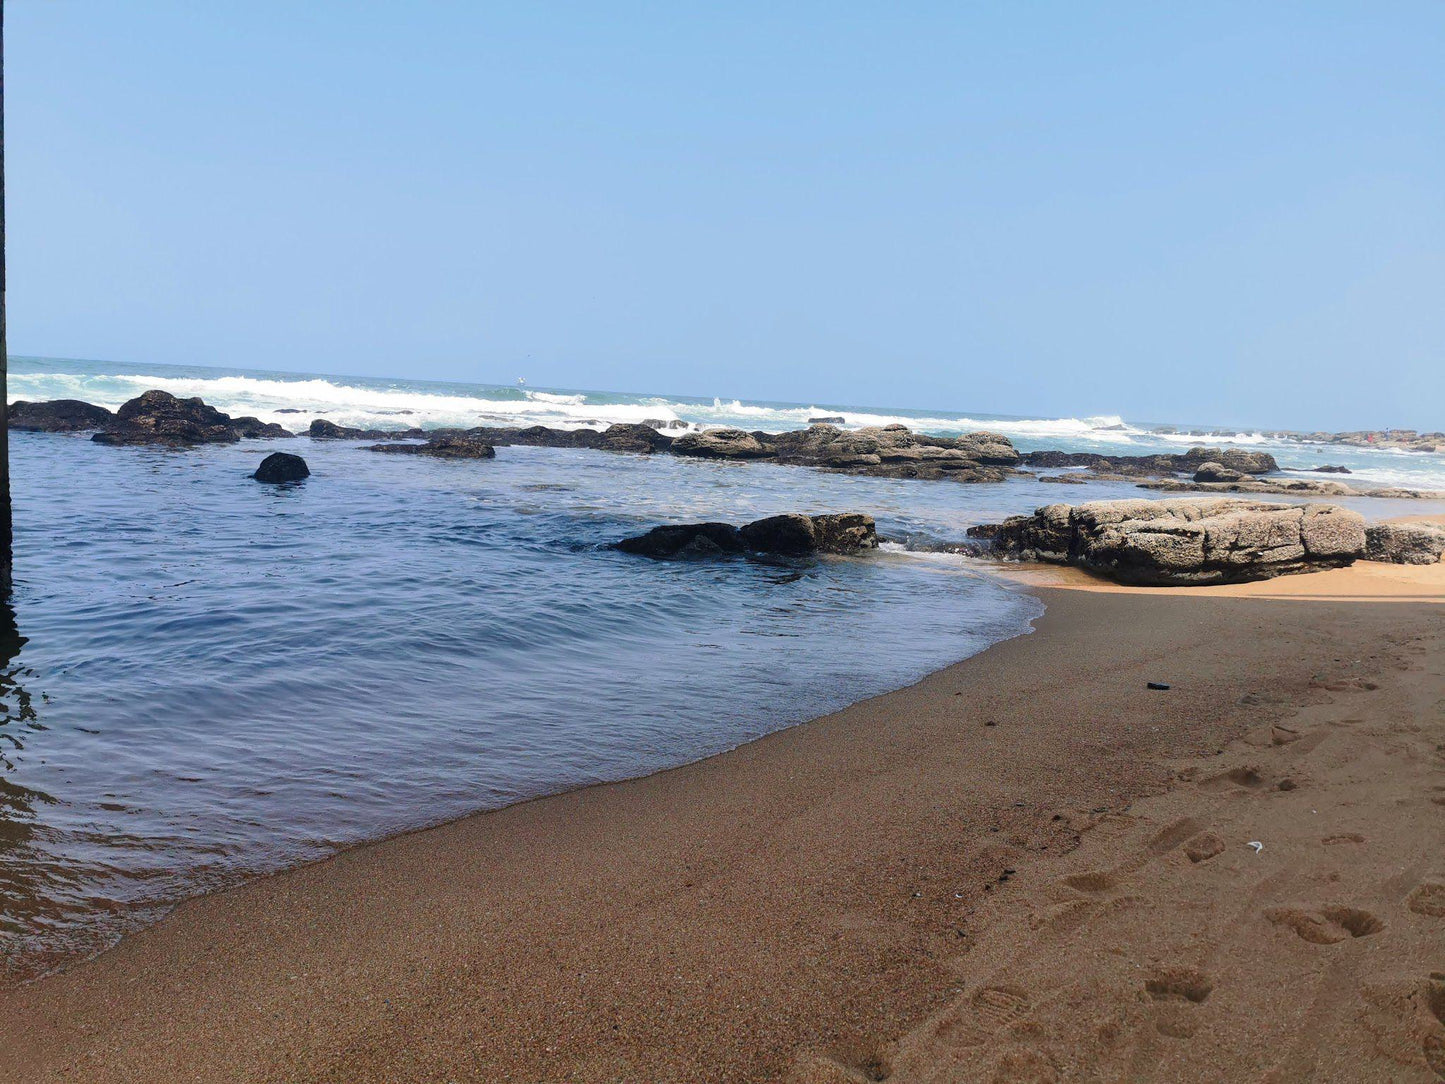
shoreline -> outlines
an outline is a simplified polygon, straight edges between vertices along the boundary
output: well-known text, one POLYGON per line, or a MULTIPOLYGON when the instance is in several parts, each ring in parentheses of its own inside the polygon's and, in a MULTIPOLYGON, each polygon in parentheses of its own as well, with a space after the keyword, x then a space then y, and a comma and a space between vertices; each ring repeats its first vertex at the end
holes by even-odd
MULTIPOLYGON (((7 1079, 256 1079, 344 1080, 423 1079, 879 1079, 869 1065, 896 1065, 891 1079, 921 1079, 947 1056, 912 1033, 972 990, 968 962, 1012 916, 1007 901, 1130 820, 1134 804, 1184 792, 1184 761, 1207 762, 1225 743, 1356 690, 1389 697, 1422 643, 1439 647, 1441 610, 1415 597, 1445 598, 1436 567, 1433 594, 1412 586, 1392 602, 1349 600, 1337 576, 1326 601, 1252 597, 1238 588, 1171 593, 1034 587, 1048 605, 1033 634, 1014 637, 909 686, 691 764, 625 782, 594 785, 349 849, 328 859, 190 901, 101 955, 27 984, 0 988, 0 1005, 22 1036, 0 1053, 7 1079), (1174 678, 1170 693, 1145 692, 1145 680, 1174 678)), ((992 1049, 999 1036, 972 1037, 969 1050, 992 1049)), ((1229 1001, 1221 984, 1210 1011, 1229 1001)))

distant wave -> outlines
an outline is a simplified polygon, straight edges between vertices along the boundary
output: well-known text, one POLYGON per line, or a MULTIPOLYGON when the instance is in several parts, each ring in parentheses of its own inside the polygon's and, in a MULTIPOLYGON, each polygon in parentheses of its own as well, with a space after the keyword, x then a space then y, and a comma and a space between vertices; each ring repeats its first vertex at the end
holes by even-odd
POLYGON ((417 426, 428 428, 542 424, 564 428, 605 426, 617 422, 674 421, 678 415, 656 404, 589 404, 585 394, 559 394, 498 388, 484 395, 446 394, 401 386, 376 387, 318 378, 287 380, 245 376, 181 377, 128 373, 109 374, 17 373, 10 377, 11 398, 39 399, 80 398, 112 409, 147 389, 160 389, 182 397, 197 396, 232 415, 251 415, 292 427, 316 415, 343 425, 402 428, 417 426))

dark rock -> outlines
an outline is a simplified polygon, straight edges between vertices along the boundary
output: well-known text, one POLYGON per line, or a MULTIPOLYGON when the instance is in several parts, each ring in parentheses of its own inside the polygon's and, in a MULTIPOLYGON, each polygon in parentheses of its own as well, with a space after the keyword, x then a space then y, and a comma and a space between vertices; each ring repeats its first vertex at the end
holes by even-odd
POLYGON ((1290 506, 1223 498, 1203 499, 1097 501, 1075 506, 1052 504, 969 535, 983 538, 991 530, 994 551, 1007 557, 1079 565, 1122 582, 1152 585, 1239 582, 1344 565, 1365 554, 1365 521, 1358 514, 1333 505, 1290 506))
POLYGON ((1366 560, 1407 564, 1432 564, 1438 562, 1445 551, 1445 530, 1425 524, 1381 523, 1367 525, 1365 556, 1366 560))
POLYGON ((1325 473, 1330 473, 1349 474, 1353 472, 1348 468, 1342 465, 1324 465, 1309 469, 1316 472, 1325 473))
POLYGON ((744 525, 740 530, 743 543, 750 550, 757 552, 784 555, 802 555, 814 552, 818 547, 813 520, 808 516, 796 513, 791 513, 764 518, 744 525))
POLYGON ((827 424, 834 425, 841 425, 846 423, 846 418, 842 416, 821 416, 807 419, 809 425, 827 424))
POLYGON ((737 527, 719 521, 693 524, 659 526, 642 535, 616 542, 615 548, 628 553, 652 557, 698 557, 740 553, 745 549, 737 527))
POLYGON ((350 427, 344 427, 325 419, 314 419, 308 429, 308 436, 314 439, 383 440, 407 440, 429 437, 429 432, 418 428, 402 430, 366 430, 350 427))
POLYGON ((1146 688, 1150 690, 1162 691, 1166 691, 1171 688, 1170 684, 1159 682, 1150 681, 1146 683, 1146 688))
POLYGON ((251 477, 261 482, 274 483, 283 483, 296 481, 309 477, 310 473, 308 466, 302 457, 290 453, 276 452, 264 458, 256 471, 251 477))
POLYGON ((8 422, 10 429, 20 431, 51 432, 74 432, 101 428, 115 417, 109 409, 77 400, 62 399, 42 402, 17 401, 9 405, 8 422))
POLYGON ((878 548, 878 540, 873 517, 860 513, 821 514, 811 518, 816 549, 820 552, 835 554, 852 554, 864 549, 878 548))
POLYGON ((115 445, 157 444, 173 446, 185 446, 206 443, 233 443, 245 437, 272 437, 293 435, 283 428, 251 418, 233 419, 228 415, 206 404, 199 398, 180 399, 164 391, 150 390, 122 405, 111 420, 92 439, 100 443, 115 445))
POLYGON ((272 439, 293 437, 297 435, 276 423, 265 423, 251 416, 232 419, 232 424, 242 437, 248 439, 272 439))
POLYGON ((448 459, 483 459, 495 457, 495 451, 492 445, 469 433, 449 433, 439 432, 433 434, 427 442, 422 444, 400 443, 386 443, 369 446, 368 450, 376 452, 423 456, 448 459))
POLYGON ((602 433, 596 446, 601 450, 647 454, 667 450, 673 443, 673 438, 660 434, 656 429, 644 424, 619 423, 612 425, 602 433))

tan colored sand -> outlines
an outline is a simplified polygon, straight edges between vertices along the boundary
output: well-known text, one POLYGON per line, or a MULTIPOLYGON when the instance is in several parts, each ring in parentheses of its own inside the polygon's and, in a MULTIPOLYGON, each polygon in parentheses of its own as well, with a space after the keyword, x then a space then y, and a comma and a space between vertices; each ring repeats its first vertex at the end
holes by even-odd
POLYGON ((32 984, 0 990, 0 1080, 163 1081, 1000 1081, 1004 1080, 1437 1081, 1445 1068, 1445 880, 1445 611, 1437 588, 1358 567, 1342 576, 1295 577, 1307 597, 1040 589, 1049 606, 1036 631, 893 693, 681 770, 551 798, 385 842, 192 903, 96 960, 32 984))

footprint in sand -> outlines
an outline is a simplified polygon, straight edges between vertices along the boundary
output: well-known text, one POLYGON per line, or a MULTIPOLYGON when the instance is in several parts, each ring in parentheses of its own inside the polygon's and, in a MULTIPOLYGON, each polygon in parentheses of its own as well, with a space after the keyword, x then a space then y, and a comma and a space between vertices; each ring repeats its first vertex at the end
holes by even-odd
POLYGON ((1445 881, 1430 879, 1422 882, 1408 895, 1407 906, 1413 912, 1432 917, 1445 917, 1445 881))
POLYGON ((1118 882, 1117 876, 1109 871, 1089 871, 1068 876, 1063 879, 1066 885, 1077 890, 1089 893, 1099 893, 1107 891, 1115 886, 1118 882))
POLYGON ((1198 863, 1210 860, 1224 851, 1226 846, 1223 840, 1216 834, 1212 832, 1205 832, 1190 840, 1185 847, 1185 853, 1191 863, 1198 863))
POLYGON ((982 1044, 992 1036, 1022 1019, 1033 1006, 1026 992, 1016 987, 1004 986, 989 986, 979 990, 968 1001, 953 1006, 936 1026, 936 1036, 947 1042, 969 1046, 982 1044))
POLYGON ((1158 969, 1145 983, 1145 991, 1156 1004, 1154 1021, 1156 1030, 1167 1037, 1183 1039, 1191 1037, 1199 1027, 1199 1019, 1192 1007, 1204 1004, 1213 990, 1213 980, 1196 969, 1184 967, 1158 969))
POLYGON ((1384 924, 1369 912, 1354 908, 1332 905, 1316 909, 1287 907, 1271 909, 1264 914, 1271 922, 1292 929, 1301 939, 1314 944, 1334 944, 1348 939, 1366 937, 1384 929, 1384 924))
POLYGON ((1264 786, 1266 781, 1256 766, 1249 765, 1233 768, 1209 777, 1200 784, 1202 788, 1212 790, 1223 790, 1233 786, 1254 789, 1264 786))

